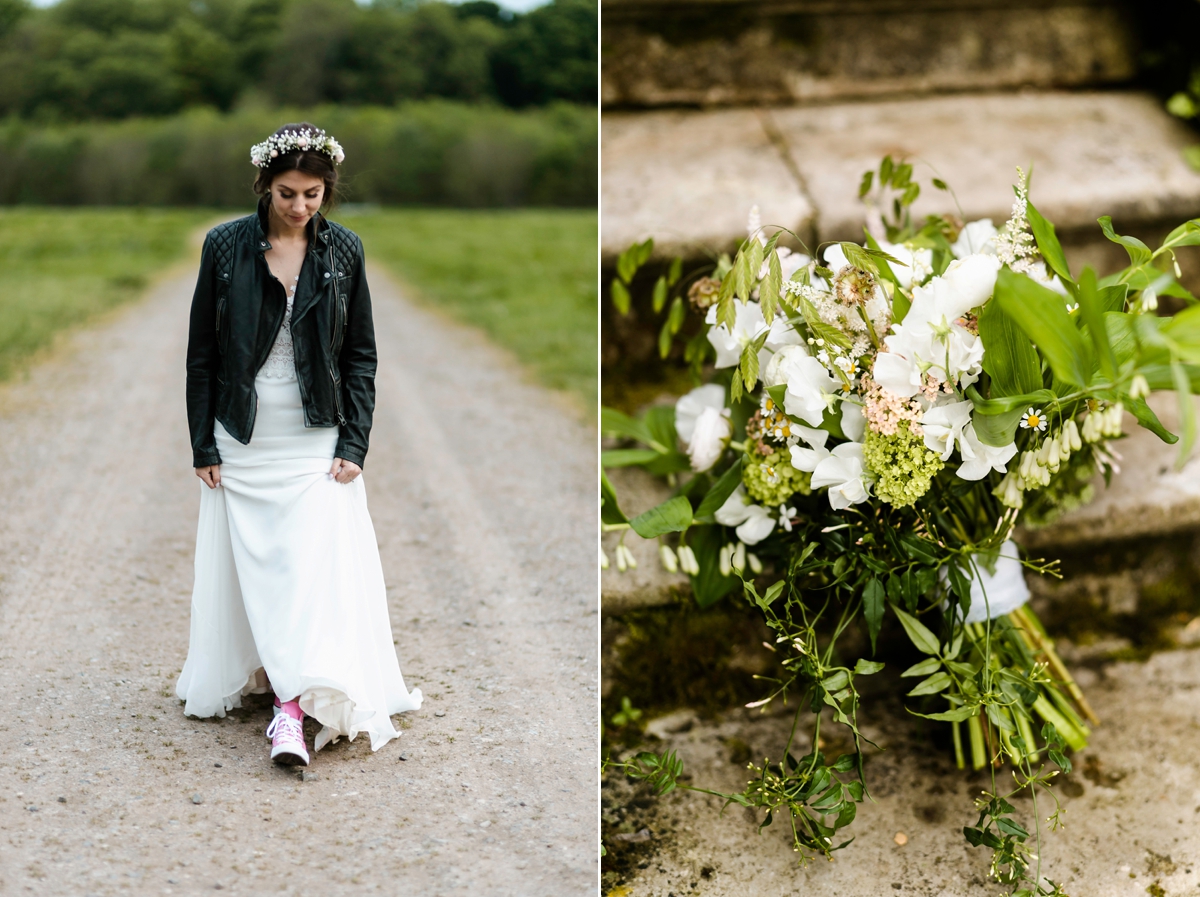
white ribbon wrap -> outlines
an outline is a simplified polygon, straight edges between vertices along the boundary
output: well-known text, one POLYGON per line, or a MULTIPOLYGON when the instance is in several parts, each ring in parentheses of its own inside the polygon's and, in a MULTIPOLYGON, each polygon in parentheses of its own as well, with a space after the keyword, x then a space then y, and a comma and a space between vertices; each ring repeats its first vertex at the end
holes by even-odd
POLYGON ((994 573, 989 573, 981 558, 977 556, 972 572, 979 578, 971 578, 971 605, 965 619, 965 623, 978 623, 1004 615, 1024 605, 1028 600, 1030 594, 1024 578, 1022 565, 1019 560, 1018 547, 1010 539, 1001 546, 994 573))

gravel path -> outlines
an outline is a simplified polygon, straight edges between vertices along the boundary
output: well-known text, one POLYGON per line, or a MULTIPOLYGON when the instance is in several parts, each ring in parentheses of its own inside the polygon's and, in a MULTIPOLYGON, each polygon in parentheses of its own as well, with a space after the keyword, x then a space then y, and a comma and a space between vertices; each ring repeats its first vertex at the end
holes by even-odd
POLYGON ((583 896, 597 889, 595 437, 574 411, 524 380, 511 361, 473 332, 409 304, 380 270, 371 271, 379 349, 378 405, 365 477, 389 592, 391 620, 406 681, 427 695, 423 710, 400 717, 403 736, 373 755, 365 737, 315 754, 308 778, 270 764, 263 734, 271 708, 259 697, 220 721, 185 718, 172 690, 187 649, 195 528, 200 486, 191 469, 183 400, 186 317, 195 273, 180 269, 112 320, 72 338, 72 349, 0 393, 0 805, 0 892, 74 895, 231 893, 583 896))

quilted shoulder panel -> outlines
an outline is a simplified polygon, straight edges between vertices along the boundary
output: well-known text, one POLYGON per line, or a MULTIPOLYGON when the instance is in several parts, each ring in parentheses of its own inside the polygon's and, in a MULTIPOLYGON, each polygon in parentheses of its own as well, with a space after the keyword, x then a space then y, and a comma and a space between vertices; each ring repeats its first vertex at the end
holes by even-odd
POLYGON ((341 225, 331 221, 329 223, 331 231, 331 242, 334 252, 334 260, 339 273, 344 272, 348 277, 353 273, 358 263, 358 259, 361 253, 361 241, 355 233, 341 225))
POLYGON ((238 219, 233 221, 223 223, 211 229, 208 234, 211 249, 213 253, 215 269, 218 276, 228 281, 232 272, 235 245, 243 223, 244 219, 238 219))

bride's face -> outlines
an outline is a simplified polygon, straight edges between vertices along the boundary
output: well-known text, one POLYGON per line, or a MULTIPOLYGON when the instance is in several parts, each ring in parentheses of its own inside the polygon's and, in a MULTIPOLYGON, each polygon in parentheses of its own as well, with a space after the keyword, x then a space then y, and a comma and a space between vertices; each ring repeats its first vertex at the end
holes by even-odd
POLYGON ((325 186, 322 178, 297 170, 293 170, 279 174, 272 180, 270 191, 272 209, 279 219, 292 227, 303 228, 320 208, 324 195, 325 186))

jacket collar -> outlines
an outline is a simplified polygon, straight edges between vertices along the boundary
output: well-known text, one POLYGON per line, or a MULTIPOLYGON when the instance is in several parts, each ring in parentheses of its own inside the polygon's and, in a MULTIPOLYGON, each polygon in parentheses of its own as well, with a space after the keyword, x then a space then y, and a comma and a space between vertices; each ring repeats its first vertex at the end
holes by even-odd
MULTIPOLYGON (((256 213, 252 217, 251 235, 257 252, 264 253, 271 248, 267 235, 269 227, 268 217, 269 201, 267 197, 263 196, 258 201, 256 213)), ((322 250, 328 245, 330 229, 329 222, 319 210, 309 222, 306 228, 308 233, 310 253, 315 249, 322 250)))

